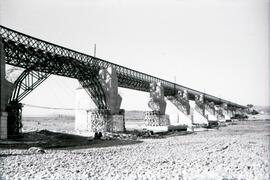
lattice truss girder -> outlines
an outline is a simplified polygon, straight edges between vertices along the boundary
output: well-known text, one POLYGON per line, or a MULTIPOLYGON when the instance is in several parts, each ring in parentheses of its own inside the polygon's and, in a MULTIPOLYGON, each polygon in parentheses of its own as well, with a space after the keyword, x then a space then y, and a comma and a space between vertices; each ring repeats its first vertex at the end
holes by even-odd
MULTIPOLYGON (((189 99, 194 100, 196 95, 204 94, 203 93, 156 77, 121 66, 98 58, 50 43, 27 35, 2 26, 0 25, 1 40, 4 44, 6 56, 6 63, 12 65, 21 67, 31 71, 41 72, 51 74, 59 75, 78 79, 82 83, 84 87, 88 87, 88 93, 92 94, 93 99, 95 95, 100 96, 103 94, 103 98, 99 97, 98 107, 103 107, 106 100, 104 95, 101 91, 97 76, 98 69, 111 66, 116 69, 119 81, 118 85, 121 87, 150 92, 149 84, 152 82, 161 82, 164 88, 164 96, 174 96, 177 90, 187 90, 189 93, 189 99), (97 87, 92 87, 94 85, 97 87)), ((234 103, 216 97, 205 93, 205 98, 210 101, 212 101, 216 104, 225 103, 229 106, 245 108, 244 107, 234 103)))
POLYGON ((32 47, 28 47, 22 44, 18 44, 15 42, 9 40, 7 41, 4 40, 4 48, 6 59, 6 63, 12 65, 22 67, 27 69, 19 77, 15 83, 15 89, 12 96, 11 100, 16 101, 20 101, 40 84, 50 75, 48 74, 54 74, 78 79, 81 84, 85 89, 97 106, 99 108, 106 109, 106 101, 104 93, 98 79, 98 66, 90 66, 85 62, 78 61, 74 59, 61 56, 57 54, 53 54, 49 52, 45 52, 39 49, 36 49, 32 47))

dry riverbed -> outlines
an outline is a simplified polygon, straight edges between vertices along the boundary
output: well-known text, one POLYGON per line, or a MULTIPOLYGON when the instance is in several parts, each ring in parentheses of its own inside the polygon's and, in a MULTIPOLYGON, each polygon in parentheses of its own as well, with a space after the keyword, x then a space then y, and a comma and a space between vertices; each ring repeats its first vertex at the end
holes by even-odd
POLYGON ((78 142, 89 142, 79 146, 74 143, 72 147, 58 148, 45 146, 45 152, 25 149, 17 149, 4 147, 2 146, 0 150, 0 171, 1 179, 105 179, 237 179, 269 179, 269 159, 270 121, 238 121, 236 124, 207 131, 188 134, 178 133, 150 138, 143 138, 139 136, 137 139, 132 136, 129 138, 119 138, 112 140, 100 140, 78 139, 78 142))

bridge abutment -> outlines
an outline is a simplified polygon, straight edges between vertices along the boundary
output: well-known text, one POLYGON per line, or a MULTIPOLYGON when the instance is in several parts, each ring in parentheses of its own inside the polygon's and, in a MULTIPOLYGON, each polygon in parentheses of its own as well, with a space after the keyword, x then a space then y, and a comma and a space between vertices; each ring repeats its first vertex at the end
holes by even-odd
POLYGON ((0 88, 0 104, 1 102, 0 111, 0 139, 7 139, 11 134, 12 136, 13 129, 12 131, 12 126, 14 123, 10 121, 9 115, 7 107, 10 96, 11 97, 13 89, 13 83, 10 82, 6 80, 5 75, 6 77, 6 62, 5 64, 6 59, 4 49, 2 42, 2 39, 0 39, 0 51, 1 69, 0 88))
POLYGON ((86 92, 84 88, 80 87, 76 90, 76 102, 75 123, 75 128, 79 134, 88 134, 110 132, 120 132, 125 131, 124 110, 120 109, 122 99, 118 92, 118 81, 116 71, 112 67, 108 67, 110 68, 100 70, 98 79, 101 86, 105 96, 106 105, 107 109, 99 109, 93 101, 86 92))

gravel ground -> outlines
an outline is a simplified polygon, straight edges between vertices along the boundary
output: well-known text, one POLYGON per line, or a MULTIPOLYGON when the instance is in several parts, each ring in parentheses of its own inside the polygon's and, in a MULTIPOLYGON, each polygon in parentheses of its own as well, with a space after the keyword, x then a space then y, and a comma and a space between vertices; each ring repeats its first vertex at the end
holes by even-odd
POLYGON ((45 149, 45 153, 33 150, 0 148, 0 172, 2 179, 104 179, 253 179, 269 179, 269 162, 270 156, 269 152, 270 126, 270 121, 241 121, 236 124, 212 130, 185 135, 181 135, 177 133, 168 135, 161 138, 154 138, 138 139, 124 145, 111 143, 106 147, 73 147, 58 149, 45 149))

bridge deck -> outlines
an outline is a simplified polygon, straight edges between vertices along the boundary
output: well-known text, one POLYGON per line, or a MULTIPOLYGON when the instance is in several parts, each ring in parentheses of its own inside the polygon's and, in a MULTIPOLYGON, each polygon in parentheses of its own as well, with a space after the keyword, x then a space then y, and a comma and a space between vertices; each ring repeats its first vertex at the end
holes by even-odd
POLYGON ((78 71, 83 69, 90 76, 94 75, 98 69, 111 66, 115 68, 117 72, 119 84, 120 87, 149 92, 149 82, 160 82, 164 86, 165 96, 173 96, 177 90, 187 90, 189 94, 189 98, 194 100, 196 95, 205 94, 205 100, 218 104, 227 103, 229 107, 245 108, 245 107, 237 104, 190 88, 177 84, 128 68, 79 52, 48 42, 39 39, 13 30, 0 25, 0 31, 1 37, 4 47, 6 59, 6 63, 12 65, 35 71, 43 72, 63 76, 74 78, 79 78, 78 71))

